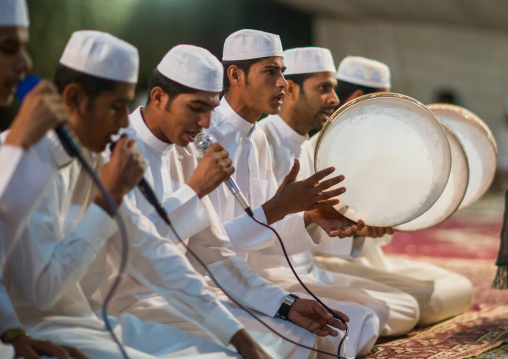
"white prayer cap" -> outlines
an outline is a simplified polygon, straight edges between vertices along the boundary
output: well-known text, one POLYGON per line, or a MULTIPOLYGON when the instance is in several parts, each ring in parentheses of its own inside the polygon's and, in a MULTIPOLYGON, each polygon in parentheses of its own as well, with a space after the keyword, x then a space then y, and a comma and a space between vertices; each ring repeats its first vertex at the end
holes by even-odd
POLYGON ((0 0, 0 27, 6 27, 15 26, 28 27, 29 25, 28 9, 27 7, 26 0, 0 0))
POLYGON ((390 71, 387 65, 380 62, 362 57, 353 56, 345 57, 340 64, 337 71, 337 79, 348 82, 364 86, 380 89, 390 89, 391 85, 390 78, 390 71))
POLYGON ((104 32, 96 31, 87 30, 83 31, 77 31, 72 34, 66 46, 60 59, 60 63, 65 66, 72 69, 86 74, 105 79, 122 82, 132 83, 137 84, 139 68, 139 57, 138 50, 132 45, 114 36, 104 32))
POLYGON ((218 92, 222 91, 223 85, 223 66, 217 58, 207 50, 203 48, 191 45, 179 45, 174 47, 168 52, 157 66, 157 70, 166 77, 172 80, 188 87, 200 90, 214 92, 218 92))
POLYGON ((244 29, 229 35, 224 44, 222 61, 235 61, 253 59, 276 56, 283 56, 283 51, 281 41, 279 35, 277 35, 261 31, 248 29, 244 29))
POLYGON ((284 62, 286 69, 283 75, 301 74, 323 72, 330 72, 335 73, 336 71, 332 55, 329 49, 317 47, 304 47, 300 48, 295 48, 284 51, 284 62))

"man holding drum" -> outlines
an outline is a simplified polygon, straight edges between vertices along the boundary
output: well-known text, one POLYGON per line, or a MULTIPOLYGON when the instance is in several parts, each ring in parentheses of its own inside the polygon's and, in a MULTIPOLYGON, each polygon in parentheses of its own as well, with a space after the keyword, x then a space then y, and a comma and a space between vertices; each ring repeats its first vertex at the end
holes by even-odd
MULTIPOLYGON (((260 121, 259 126, 265 131, 273 161, 273 169, 277 182, 281 183, 284 177, 291 169, 291 165, 295 158, 300 157, 302 146, 307 141, 309 130, 320 129, 339 104, 339 100, 334 90, 337 81, 335 67, 331 53, 328 49, 315 47, 291 49, 284 51, 284 60, 287 67, 285 77, 288 83, 284 102, 278 115, 272 115, 260 121)), ((415 300, 409 295, 393 288, 366 279, 324 271, 314 264, 311 251, 307 250, 291 256, 291 262, 298 265, 297 271, 307 282, 311 282, 320 294, 329 298, 348 298, 364 305, 372 301, 383 302, 390 314, 385 314, 386 322, 385 326, 380 328, 382 335, 397 335, 408 331, 415 325, 418 315, 418 306, 415 300), (370 298, 367 299, 360 294, 368 290, 370 298), (318 288, 333 283, 333 288, 318 288)), ((278 268, 264 270, 275 283, 291 276, 280 263, 278 268)), ((307 177, 313 173, 309 160, 301 157, 301 168, 299 176, 307 177)), ((378 232, 381 236, 385 230, 366 227, 356 232, 378 232)), ((266 267, 271 265, 269 259, 255 258, 266 267)), ((340 245, 344 241, 333 237, 333 240, 340 245)), ((336 216, 339 214, 330 208, 336 216)))
MULTIPOLYGON (((345 253, 341 243, 335 239, 325 235, 315 255, 316 264, 327 270, 367 278, 400 290, 413 296, 418 302, 420 310, 418 325, 429 325, 462 313, 468 309, 471 303, 472 295, 472 284, 468 279, 460 275, 426 263, 396 258, 389 258, 384 255, 381 247, 388 242, 391 238, 387 236, 377 239, 373 239, 384 233, 381 228, 364 237, 349 238, 346 247, 351 253, 345 253)), ((349 56, 344 59, 339 66, 337 74, 337 93, 343 101, 342 105, 361 96, 372 93, 390 91, 390 69, 384 64, 377 61, 360 57, 349 56)), ((313 168, 314 147, 318 136, 314 137, 304 145, 303 158, 311 161, 309 167, 313 168)))

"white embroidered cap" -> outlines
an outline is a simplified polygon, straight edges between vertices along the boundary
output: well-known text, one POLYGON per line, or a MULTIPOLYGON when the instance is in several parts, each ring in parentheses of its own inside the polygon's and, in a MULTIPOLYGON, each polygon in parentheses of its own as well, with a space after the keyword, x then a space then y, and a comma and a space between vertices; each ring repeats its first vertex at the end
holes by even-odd
POLYGON ((283 75, 301 74, 323 72, 330 72, 335 73, 336 71, 332 55, 329 49, 317 47, 303 47, 301 48, 297 48, 286 50, 284 52, 284 62, 286 69, 283 75))
POLYGON ((253 59, 276 56, 283 56, 283 51, 281 41, 279 35, 277 35, 261 31, 248 29, 243 29, 229 35, 224 44, 222 61, 235 61, 253 59))
POLYGON ((388 66, 378 61, 356 56, 348 56, 341 61, 337 71, 337 79, 356 84, 381 89, 390 89, 391 85, 390 78, 390 71, 388 66))
POLYGON ((97 77, 117 81, 131 83, 137 83, 139 68, 139 56, 137 48, 130 44, 110 34, 104 32, 88 30, 74 32, 68 42, 60 59, 60 63, 67 67, 80 72, 97 77))
POLYGON ((222 91, 223 85, 223 66, 217 58, 207 50, 203 48, 191 45, 177 45, 168 52, 157 66, 157 70, 166 77, 172 80, 188 87, 200 90, 214 92, 218 92, 222 91))
POLYGON ((27 7, 26 0, 0 0, 0 26, 5 27, 11 26, 15 26, 28 27, 29 25, 28 9, 27 7))

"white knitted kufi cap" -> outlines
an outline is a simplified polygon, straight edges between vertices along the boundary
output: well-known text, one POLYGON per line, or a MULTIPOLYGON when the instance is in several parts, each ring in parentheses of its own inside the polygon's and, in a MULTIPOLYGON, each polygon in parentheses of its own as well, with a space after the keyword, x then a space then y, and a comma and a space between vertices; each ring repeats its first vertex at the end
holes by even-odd
POLYGON ((139 68, 139 56, 137 48, 130 44, 114 36, 104 32, 88 30, 74 32, 68 42, 60 59, 60 63, 65 66, 72 69, 86 74, 105 79, 122 82, 132 83, 137 84, 139 68))
POLYGON ((332 55, 329 49, 317 47, 303 47, 301 48, 297 48, 286 50, 284 52, 284 63, 286 67, 285 75, 300 74, 324 72, 330 72, 335 73, 336 71, 332 55))
POLYGON ((349 56, 344 58, 340 64, 337 71, 337 79, 359 85, 382 89, 390 89, 391 85, 390 78, 390 71, 388 66, 378 61, 356 56, 349 56))
POLYGON ((174 81, 191 88, 205 91, 216 92, 222 91, 223 85, 223 66, 217 58, 207 50, 203 48, 191 45, 177 45, 168 52, 157 66, 157 70, 166 77, 174 81))
POLYGON ((283 51, 281 41, 279 35, 277 35, 261 31, 248 29, 244 29, 229 35, 224 44, 222 61, 234 61, 254 59, 276 56, 283 56, 283 51))
POLYGON ((0 0, 0 27, 6 27, 15 26, 28 27, 29 25, 28 9, 27 7, 26 0, 0 0))

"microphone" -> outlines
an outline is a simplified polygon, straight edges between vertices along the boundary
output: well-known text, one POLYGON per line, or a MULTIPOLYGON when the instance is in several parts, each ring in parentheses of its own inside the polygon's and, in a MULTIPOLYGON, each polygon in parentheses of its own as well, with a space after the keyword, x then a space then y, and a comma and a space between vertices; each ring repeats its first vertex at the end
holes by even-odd
MULTIPOLYGON (((235 198, 250 217, 254 215, 251 209, 249 204, 233 178, 229 177, 225 182, 229 189, 232 193, 235 198)), ((199 153, 204 155, 207 150, 213 143, 217 142, 214 136, 201 132, 196 135, 194 142, 195 146, 199 153)))
MULTIPOLYGON (((160 203, 154 191, 150 185, 143 177, 137 185, 138 188, 147 200, 155 209, 158 214, 169 224, 169 219, 166 212, 160 203)), ((113 152, 117 142, 112 142, 109 146, 110 152, 113 152)))
MULTIPOLYGON (((76 143, 78 142, 75 135, 72 131, 68 126, 61 124, 54 129, 62 145, 67 153, 71 157, 79 157, 80 150, 76 143)), ((19 103, 21 104, 24 98, 43 78, 37 75, 32 74, 25 77, 19 84, 16 91, 16 97, 19 103)))

